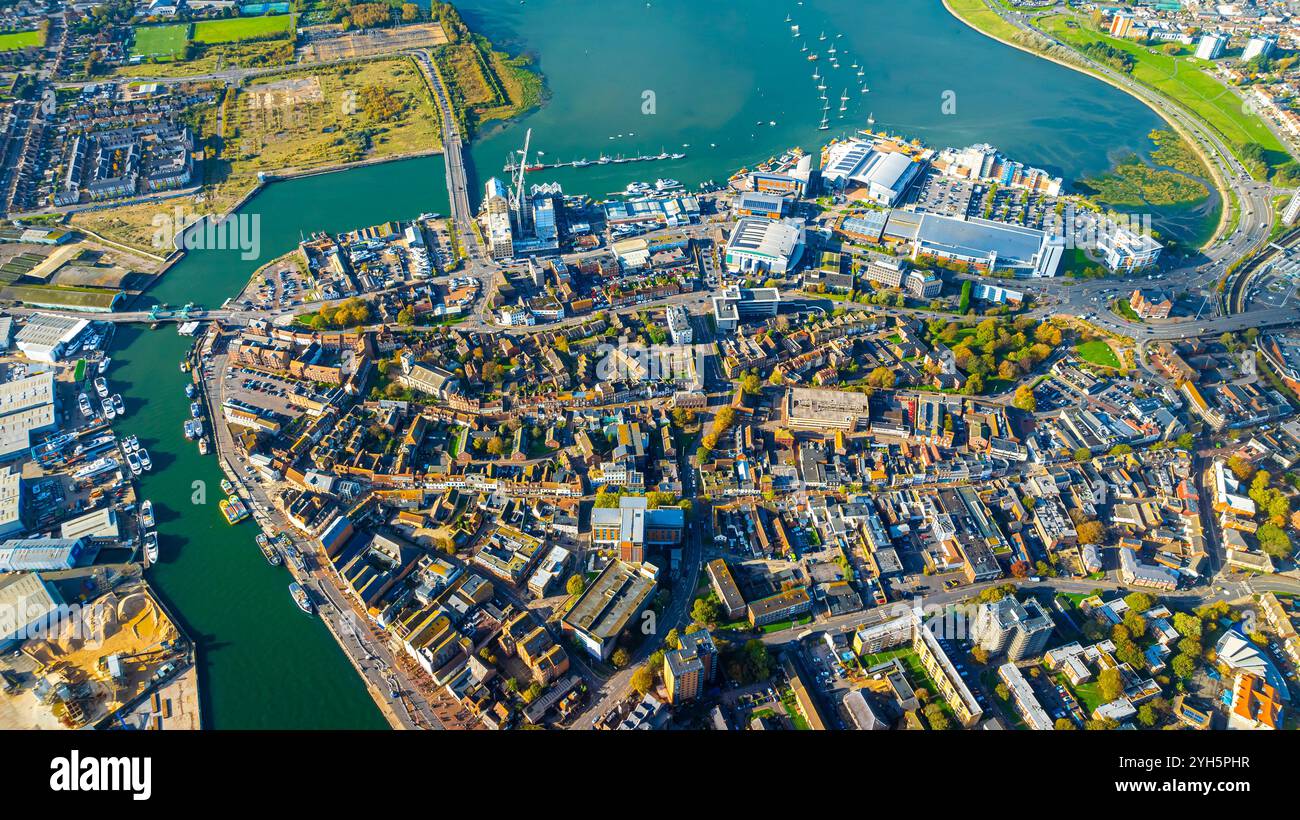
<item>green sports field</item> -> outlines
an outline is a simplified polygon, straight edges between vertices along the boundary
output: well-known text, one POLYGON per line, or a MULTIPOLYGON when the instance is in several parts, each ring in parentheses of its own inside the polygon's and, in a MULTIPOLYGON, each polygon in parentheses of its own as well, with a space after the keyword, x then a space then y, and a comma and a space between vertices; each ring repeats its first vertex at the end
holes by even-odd
POLYGON ((1094 340, 1078 344, 1075 349, 1077 354, 1086 361, 1099 366, 1118 369, 1121 363, 1112 349, 1105 341, 1094 340))
POLYGON ((229 43, 253 39, 269 38, 275 35, 290 33, 291 15, 274 15, 270 16, 235 18, 220 20, 202 21, 194 24, 193 38, 195 42, 207 44, 229 43))
POLYGON ((173 59, 183 56, 189 36, 189 24, 174 24, 176 25, 140 26, 135 27, 135 42, 131 52, 133 56, 164 59, 173 59))
POLYGON ((28 47, 39 46, 43 45, 43 38, 39 30, 24 31, 0 33, 0 52, 12 51, 28 47))

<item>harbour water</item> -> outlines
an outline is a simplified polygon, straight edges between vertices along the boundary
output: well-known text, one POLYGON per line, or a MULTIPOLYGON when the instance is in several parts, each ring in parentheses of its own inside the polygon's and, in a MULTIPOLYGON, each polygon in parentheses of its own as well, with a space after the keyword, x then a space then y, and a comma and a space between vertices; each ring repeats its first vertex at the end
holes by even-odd
MULTIPOLYGON (((1102 172, 1132 152, 1146 158, 1153 147, 1145 135, 1162 122, 1143 105, 1109 86, 986 39, 950 17, 937 0, 749 0, 740 4, 706 4, 690 1, 529 0, 519 4, 468 0, 460 5, 471 25, 512 51, 536 55, 552 95, 548 105, 476 141, 471 155, 478 183, 497 173, 530 126, 545 161, 682 151, 685 160, 547 171, 534 179, 561 181, 567 192, 602 196, 640 178, 673 177, 691 186, 710 178, 722 182, 733 170, 798 145, 812 150, 831 136, 849 134, 874 113, 877 126, 945 146, 990 141, 1012 156, 1073 180, 1102 172), (861 65, 869 92, 850 99, 843 121, 832 112, 833 131, 817 131, 820 103, 801 42, 822 52, 837 41, 840 70, 819 59, 820 72, 836 74, 827 96, 838 96, 861 65), (786 13, 798 22, 803 37, 792 38, 786 13), (956 113, 945 113, 944 100, 953 100, 956 113)), ((170 328, 121 327, 108 377, 127 399, 129 413, 118 429, 139 435, 157 465, 142 481, 144 496, 154 500, 161 538, 161 563, 149 572, 159 593, 198 643, 205 726, 220 728, 377 728, 386 725, 347 660, 324 628, 297 610, 287 593, 288 575, 267 565, 255 546, 253 525, 226 526, 217 508, 220 474, 214 458, 201 456, 180 430, 188 415, 179 363, 189 342, 170 328), (194 481, 206 484, 207 504, 191 504, 194 481)), ((238 250, 193 251, 149 292, 146 302, 218 306, 242 287, 259 265, 288 251, 313 230, 338 231, 449 209, 441 158, 422 158, 270 184, 240 210, 260 217, 260 256, 245 261, 238 250)), ((1172 210, 1155 227, 1165 233, 1204 231, 1216 205, 1172 210)))
MULTIPOLYGON (((850 135, 874 114, 875 129, 917 138, 935 147, 991 143, 1016 160, 1074 181, 1101 174, 1132 154, 1148 159, 1154 147, 1147 135, 1164 122, 1141 102, 1095 79, 996 42, 959 22, 936 0, 746 0, 742 3, 701 3, 696 0, 529 0, 522 4, 469 0, 457 4, 471 26, 508 50, 534 57, 552 93, 547 105, 475 143, 472 153, 480 183, 500 171, 528 127, 544 161, 684 152, 684 160, 538 171, 532 181, 560 181, 567 193, 604 197, 633 181, 672 177, 692 187, 710 178, 721 183, 740 166, 753 165, 796 145, 812 151, 832 137, 850 135), (813 71, 826 78, 830 130, 818 131, 822 107, 813 71), (862 70, 868 93, 859 91, 855 61, 862 70), (839 96, 850 96, 843 119, 839 118, 839 96), (830 67, 828 51, 833 45, 840 68, 830 67)), ((1207 236, 1217 218, 1218 199, 1152 212, 1155 230, 1192 241, 1207 236)))

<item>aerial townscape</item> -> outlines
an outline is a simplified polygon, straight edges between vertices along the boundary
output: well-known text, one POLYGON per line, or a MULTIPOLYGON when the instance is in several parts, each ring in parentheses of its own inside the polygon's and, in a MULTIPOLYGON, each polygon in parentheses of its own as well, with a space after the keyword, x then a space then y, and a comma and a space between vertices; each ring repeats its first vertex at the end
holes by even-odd
POLYGON ((0 729, 888 730, 1262 730, 1300 727, 1300 350, 1300 2, 1252 0, 753 0, 739 17, 726 4, 350 0, 6 0, 0 17, 0 729))

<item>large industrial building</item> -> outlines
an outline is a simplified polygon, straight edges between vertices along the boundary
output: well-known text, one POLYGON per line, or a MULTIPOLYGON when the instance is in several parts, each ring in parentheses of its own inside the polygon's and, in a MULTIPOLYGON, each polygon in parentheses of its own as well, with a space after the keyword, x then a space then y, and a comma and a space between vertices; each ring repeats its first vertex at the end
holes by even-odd
POLYGON ((39 313, 31 316, 17 334, 14 341, 18 349, 30 360, 39 362, 50 363, 59 361, 72 344, 90 324, 88 320, 52 314, 39 313))
POLYGON ((870 417, 870 398, 867 394, 826 389, 804 388, 792 388, 787 392, 786 416, 789 426, 796 429, 837 430, 852 432, 864 426, 870 417))
POLYGON ((935 214, 892 211, 882 235, 885 240, 911 244, 912 258, 931 258, 962 263, 984 272, 1007 271, 1018 277, 1055 277, 1063 252, 1063 245, 1057 238, 1043 231, 1018 225, 977 218, 962 219, 935 214))
POLYGON ((656 585, 658 569, 650 564, 635 564, 613 559, 562 618, 560 623, 564 631, 573 636, 594 657, 604 661, 611 655, 619 635, 634 622, 649 603, 656 585))
POLYGON ((900 201, 909 188, 920 178, 925 165, 902 153, 880 151, 872 143, 860 140, 850 140, 832 145, 826 152, 826 162, 821 174, 822 181, 832 189, 843 190, 857 186, 863 189, 870 200, 889 207, 900 201))
POLYGON ((53 373, 45 372, 0 385, 0 461, 6 461, 26 455, 30 450, 34 436, 57 428, 56 415, 54 377, 53 373))
POLYGON ((805 226, 803 220, 795 218, 778 220, 753 217, 739 219, 726 244, 724 258, 727 270, 734 274, 769 274, 781 276, 793 270, 802 255, 805 245, 805 226))

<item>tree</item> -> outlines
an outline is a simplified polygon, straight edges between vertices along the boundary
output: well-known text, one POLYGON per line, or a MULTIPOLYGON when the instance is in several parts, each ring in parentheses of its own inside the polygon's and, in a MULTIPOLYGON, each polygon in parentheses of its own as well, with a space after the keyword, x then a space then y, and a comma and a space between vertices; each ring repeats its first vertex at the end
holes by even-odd
POLYGON ((1158 715, 1150 704, 1144 704, 1138 709, 1137 718, 1138 722, 1149 729, 1154 726, 1158 719, 1158 715))
POLYGON ((896 373, 892 370, 882 366, 873 369, 867 378, 867 384, 872 387, 888 389, 894 387, 896 380, 896 373))
POLYGON ((617 668, 624 668, 630 661, 632 657, 626 648, 620 647, 614 651, 611 657, 612 664, 617 668))
POLYGON ((500 456, 506 452, 506 442, 499 436, 492 436, 487 443, 487 450, 491 455, 500 456))
POLYGON ((1149 594, 1142 592, 1133 592, 1125 596, 1124 600, 1130 609, 1138 613, 1143 613, 1150 609, 1155 605, 1155 601, 1149 594))
POLYGON ((1185 679, 1190 678, 1194 673, 1196 665, 1196 659, 1189 655, 1179 653, 1173 660, 1171 664, 1172 671, 1180 678, 1185 679))
POLYGON ((1255 470, 1254 466, 1242 456, 1239 453, 1229 458, 1227 462, 1228 467, 1237 479, 1243 481, 1248 479, 1254 474, 1255 470))
POLYGON ((951 728, 951 723, 938 702, 926 705, 923 711, 926 719, 932 730, 939 731, 944 731, 951 728))
POLYGON ((721 611, 718 603, 707 596, 702 596, 693 603, 691 614, 695 622, 711 626, 716 625, 720 619, 721 611))
POLYGON ((413 306, 408 306, 400 310, 397 317, 397 321, 401 325, 409 327, 415 325, 415 314, 413 306))
POLYGON ((1291 540, 1287 533, 1271 521, 1261 525, 1255 533, 1261 549, 1269 556, 1276 559, 1285 559, 1290 557, 1293 549, 1291 540))
POLYGON ((988 663, 989 657, 989 653, 982 646, 978 646, 973 647, 970 653, 975 662, 983 665, 988 663))
POLYGON ((1173 619, 1173 626, 1179 633, 1189 639, 1198 641, 1201 639, 1203 626, 1201 619, 1195 616, 1185 613, 1179 612, 1174 614, 1173 619))
POLYGON ((1012 576, 1018 578, 1028 578, 1030 569, 1029 564, 1023 560, 1018 560, 1011 564, 1010 569, 1012 576))
POLYGON ((771 674, 771 660, 767 647, 761 640, 751 639, 744 644, 737 660, 737 669, 740 681, 745 684, 754 683, 767 679, 771 674))
POLYGON ((1054 721, 1054 730, 1061 731, 1076 730, 1076 727, 1073 722, 1066 718, 1059 718, 1054 721))
POLYGON ((1089 460, 1091 457, 1091 451, 1086 447, 1080 447, 1073 452, 1073 457, 1076 462, 1083 462, 1089 460))
POLYGON ((751 373, 743 375, 740 380, 739 385, 742 392, 746 396, 756 396, 761 394, 762 390, 762 383, 758 375, 751 373))
POLYGON ((1121 697, 1123 693, 1123 683, 1122 676, 1118 668, 1108 667, 1100 672, 1098 679, 1099 688, 1103 701, 1108 703, 1121 697))
POLYGON ((1130 610, 1123 616, 1123 623, 1130 633, 1135 639, 1139 639, 1145 636, 1147 628, 1147 620, 1135 610, 1130 610))
POLYGON ((639 668, 634 672, 630 681, 632 688, 636 690, 638 694, 645 695, 655 687, 656 675, 654 668, 648 663, 639 668))
POLYGON ((1099 521, 1095 520, 1087 520, 1075 526, 1079 543, 1084 544, 1100 544, 1104 542, 1106 534, 1105 526, 1099 521))
POLYGON ((665 638, 665 644, 668 648, 676 650, 681 648, 681 643, 680 634, 677 628, 672 628, 667 634, 665 638))
POLYGON ((571 596, 576 596, 582 594, 585 589, 585 580, 583 576, 576 573, 570 577, 566 583, 566 592, 571 596))
POLYGON ((1016 389, 1012 403, 1014 407, 1026 412, 1035 412, 1037 408, 1037 404, 1036 397, 1032 389, 1029 385, 1021 385, 1016 389))

